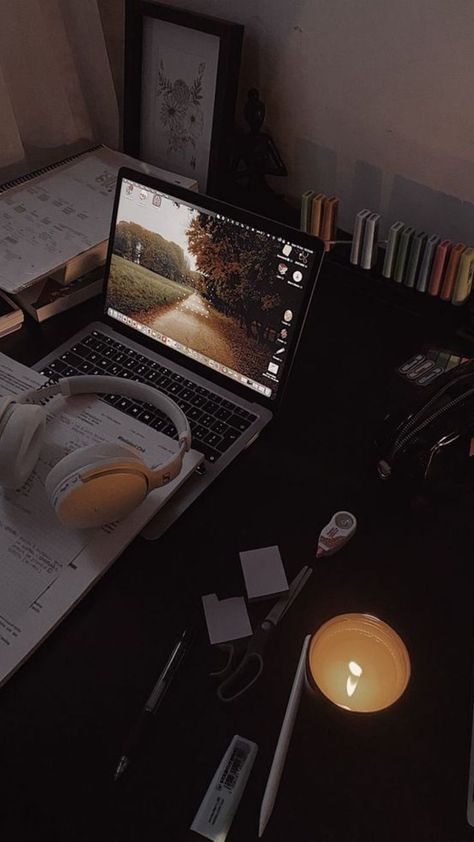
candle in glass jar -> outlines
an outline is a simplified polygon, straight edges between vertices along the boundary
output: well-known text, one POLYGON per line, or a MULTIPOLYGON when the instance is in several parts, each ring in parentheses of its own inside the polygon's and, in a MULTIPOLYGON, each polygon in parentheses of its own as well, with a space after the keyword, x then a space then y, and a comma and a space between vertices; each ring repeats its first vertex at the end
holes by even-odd
POLYGON ((351 613, 337 616, 325 623, 312 637, 308 653, 308 669, 310 678, 324 695, 341 708, 359 712, 374 712, 390 706, 403 694, 410 676, 410 659, 405 645, 397 633, 383 621, 370 615, 351 613))

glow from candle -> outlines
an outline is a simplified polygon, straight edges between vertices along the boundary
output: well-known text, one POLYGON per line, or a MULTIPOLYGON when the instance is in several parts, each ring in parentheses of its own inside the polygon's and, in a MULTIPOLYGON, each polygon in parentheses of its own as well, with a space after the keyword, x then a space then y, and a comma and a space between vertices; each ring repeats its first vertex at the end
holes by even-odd
POLYGON ((363 671, 361 666, 355 662, 354 661, 350 661, 348 665, 350 671, 354 676, 359 677, 361 676, 363 671))
POLYGON ((392 628, 377 618, 364 614, 346 614, 334 618, 326 623, 314 634, 309 646, 308 665, 310 675, 321 692, 337 705, 346 709, 361 712, 370 712, 380 710, 393 704, 404 692, 410 676, 410 663, 408 653, 402 640, 392 628))

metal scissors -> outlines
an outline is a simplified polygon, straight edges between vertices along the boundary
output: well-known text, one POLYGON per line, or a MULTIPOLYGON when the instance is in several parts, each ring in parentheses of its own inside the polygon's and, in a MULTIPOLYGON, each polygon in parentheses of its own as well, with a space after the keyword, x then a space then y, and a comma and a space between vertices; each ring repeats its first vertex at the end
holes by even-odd
POLYGON ((272 609, 262 621, 245 646, 243 655, 236 667, 233 666, 237 653, 235 644, 231 643, 224 644, 219 647, 228 654, 227 661, 221 670, 211 673, 212 676, 224 678, 217 689, 217 696, 224 702, 230 702, 243 694, 257 681, 263 670, 264 664, 263 653, 269 640, 277 625, 291 605, 313 571, 310 567, 304 566, 291 583, 288 593, 279 599, 272 609))

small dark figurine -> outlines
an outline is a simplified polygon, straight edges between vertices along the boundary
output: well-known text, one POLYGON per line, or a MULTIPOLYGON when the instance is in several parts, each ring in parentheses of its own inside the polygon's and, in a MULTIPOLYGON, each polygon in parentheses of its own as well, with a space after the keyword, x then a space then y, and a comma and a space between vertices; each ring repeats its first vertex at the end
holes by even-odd
POLYGON ((243 183, 247 189, 251 191, 272 192, 266 181, 266 175, 285 176, 289 173, 271 137, 268 133, 260 131, 265 117, 265 106, 260 97, 257 89, 253 88, 248 91, 248 98, 244 108, 244 117, 250 128, 250 133, 239 137, 238 149, 234 162, 234 177, 243 183))
POLYGON ((263 124, 265 113, 265 106, 263 102, 259 97, 259 93, 257 89, 253 88, 248 91, 248 98, 244 108, 244 116, 246 121, 250 127, 251 133, 255 136, 259 131, 263 124))
POLYGON ((232 203, 268 217, 275 219, 290 225, 299 225, 299 213, 280 195, 275 192, 267 183, 266 176, 287 176, 288 172, 272 138, 267 132, 261 131, 265 117, 265 107, 257 89, 251 88, 248 92, 247 100, 244 107, 244 117, 249 128, 248 132, 236 131, 229 146, 229 178, 224 197, 232 203))

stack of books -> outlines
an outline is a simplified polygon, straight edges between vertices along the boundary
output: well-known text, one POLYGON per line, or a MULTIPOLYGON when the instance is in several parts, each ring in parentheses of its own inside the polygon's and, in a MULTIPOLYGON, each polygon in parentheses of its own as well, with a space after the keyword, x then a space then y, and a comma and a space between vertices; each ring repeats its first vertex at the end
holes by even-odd
POLYGON ((101 293, 103 285, 104 267, 101 265, 65 285, 59 282, 52 277, 47 277, 17 293, 13 298, 21 310, 33 317, 36 321, 41 322, 60 312, 64 311, 92 297, 101 293))
POLYGON ((195 190, 198 186, 195 180, 166 171, 101 145, 0 185, 0 290, 8 294, 25 313, 40 322, 101 292, 117 177, 120 167, 127 166, 132 169, 149 172, 164 180, 195 190))
POLYGON ((20 328, 24 320, 24 315, 22 310, 7 296, 3 293, 0 292, 0 338, 20 328))

